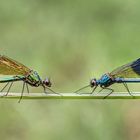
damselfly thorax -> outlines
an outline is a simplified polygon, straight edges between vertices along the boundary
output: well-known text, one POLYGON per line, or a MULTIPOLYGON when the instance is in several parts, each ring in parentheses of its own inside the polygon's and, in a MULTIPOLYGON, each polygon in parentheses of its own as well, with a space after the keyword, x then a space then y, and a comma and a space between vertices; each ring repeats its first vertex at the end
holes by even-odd
MULTIPOLYGON (((25 77, 24 81, 30 85, 36 87, 40 87, 38 86, 43 85, 43 82, 40 77, 36 71, 31 70, 25 77)), ((50 84, 50 86, 51 86, 51 85, 50 84)))

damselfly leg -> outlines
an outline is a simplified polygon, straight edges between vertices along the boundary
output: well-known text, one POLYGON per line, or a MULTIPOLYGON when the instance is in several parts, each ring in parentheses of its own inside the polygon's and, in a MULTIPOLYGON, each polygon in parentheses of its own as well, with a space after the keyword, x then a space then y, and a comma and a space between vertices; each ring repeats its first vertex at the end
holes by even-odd
POLYGON ((2 89, 0 92, 3 92, 6 88, 10 83, 10 85, 8 89, 5 95, 4 95, 1 97, 7 96, 13 84, 13 82, 11 82, 11 85, 10 82, 6 83, 6 84, 2 89))
POLYGON ((23 81, 23 86, 20 98, 18 102, 19 104, 23 96, 25 85, 25 81, 23 81))
POLYGON ((114 90, 110 88, 103 88, 109 90, 111 92, 109 94, 104 97, 105 100, 108 96, 110 96, 114 91, 114 90))
MULTIPOLYGON (((85 86, 75 91, 74 93, 79 94, 86 94, 84 93, 79 93, 79 91, 81 91, 91 86, 92 85, 89 85, 85 86)), ((93 90, 93 92, 94 92, 94 91, 93 90)))
POLYGON ((24 83, 26 84, 27 93, 29 94, 30 93, 29 90, 28 83, 24 83))
POLYGON ((134 97, 131 93, 128 87, 127 83, 124 82, 123 84, 130 96, 134 97))
POLYGON ((97 88, 99 86, 95 86, 91 93, 89 94, 93 94, 97 88))
POLYGON ((60 93, 58 93, 51 89, 42 85, 44 89, 44 93, 46 94, 48 94, 50 93, 46 91, 46 89, 55 94, 62 96, 60 93))
POLYGON ((0 92, 3 92, 6 87, 11 83, 9 82, 7 82, 5 86, 2 88, 0 92))
POLYGON ((13 84, 13 82, 11 82, 11 83, 5 96, 7 96, 13 84))
POLYGON ((113 89, 105 87, 101 87, 101 90, 97 93, 103 92, 101 91, 106 90, 110 91, 110 93, 109 93, 103 98, 105 99, 113 93, 115 91, 113 89))

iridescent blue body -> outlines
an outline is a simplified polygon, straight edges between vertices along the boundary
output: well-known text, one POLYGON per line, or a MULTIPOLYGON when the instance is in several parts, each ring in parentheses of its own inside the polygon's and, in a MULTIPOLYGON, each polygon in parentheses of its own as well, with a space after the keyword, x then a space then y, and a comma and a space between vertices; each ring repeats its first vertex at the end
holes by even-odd
MULTIPOLYGON (((113 84, 116 83, 140 83, 140 78, 118 78, 120 77, 116 78, 112 78, 111 76, 108 75, 110 74, 104 74, 99 80, 93 79, 92 83, 94 81, 96 81, 96 86, 100 85, 102 87, 108 87, 113 84)), ((94 83, 95 85, 95 82, 94 83)))
POLYGON ((107 87, 114 83, 115 82, 114 79, 113 79, 108 75, 110 74, 105 74, 98 80, 96 80, 96 84, 101 86, 102 87, 107 87))
POLYGON ((117 83, 122 83, 125 87, 130 95, 131 95, 131 94, 127 85, 127 83, 140 83, 140 58, 132 62, 122 66, 116 69, 110 73, 108 73, 104 74, 101 78, 97 79, 95 79, 95 78, 90 81, 90 85, 86 86, 76 91, 76 93, 83 89, 88 87, 91 86, 92 88, 94 87, 93 91, 91 92, 93 93, 99 85, 101 88, 102 89, 98 92, 100 92, 104 89, 110 90, 109 96, 113 91, 114 93, 114 90, 110 88, 109 88, 112 84, 117 83))
POLYGON ((114 92, 114 90, 110 88, 107 88, 110 86, 115 83, 120 83, 124 84, 125 87, 129 93, 130 94, 131 94, 127 85, 127 83, 140 83, 140 58, 128 64, 122 66, 116 69, 110 73, 104 74, 100 79, 96 80, 97 79, 92 79, 90 82, 90 86, 93 87, 94 87, 93 92, 94 92, 97 87, 100 86, 102 88, 101 91, 104 89, 107 89, 111 91, 109 95, 113 92, 114 92))

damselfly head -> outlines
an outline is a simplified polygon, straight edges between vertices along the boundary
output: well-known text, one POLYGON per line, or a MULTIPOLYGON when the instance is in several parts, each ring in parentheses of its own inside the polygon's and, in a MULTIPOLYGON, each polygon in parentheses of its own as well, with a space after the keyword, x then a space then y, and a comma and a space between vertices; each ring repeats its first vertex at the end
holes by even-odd
POLYGON ((52 83, 51 84, 50 78, 46 78, 43 82, 43 86, 44 85, 48 87, 51 87, 52 83))
POLYGON ((95 78, 90 81, 90 86, 92 87, 97 86, 97 80, 95 78))

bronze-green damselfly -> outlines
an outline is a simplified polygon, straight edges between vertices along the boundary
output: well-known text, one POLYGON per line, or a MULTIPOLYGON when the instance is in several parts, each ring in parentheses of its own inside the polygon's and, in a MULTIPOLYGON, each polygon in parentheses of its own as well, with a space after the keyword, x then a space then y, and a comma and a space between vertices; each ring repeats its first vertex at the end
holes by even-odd
POLYGON ((46 92, 47 94, 46 89, 48 89, 54 93, 55 93, 54 91, 49 88, 52 85, 50 81, 50 78, 46 78, 45 80, 42 80, 39 75, 36 71, 32 70, 24 65, 6 56, 2 55, 0 55, 0 75, 2 75, 4 76, 0 78, 0 83, 6 83, 6 84, 2 89, 0 92, 3 92, 5 88, 9 85, 10 85, 6 94, 7 96, 14 82, 19 81, 23 81, 23 86, 20 99, 19 98, 19 102, 21 101, 24 91, 26 85, 27 91, 29 94, 29 91, 28 85, 35 87, 37 87, 42 86, 44 90, 45 94, 46 92))

